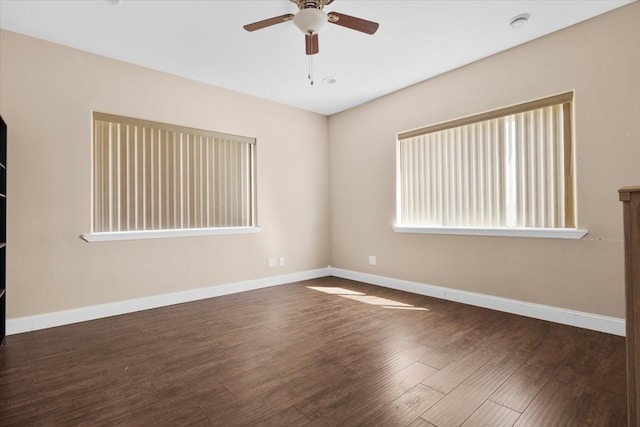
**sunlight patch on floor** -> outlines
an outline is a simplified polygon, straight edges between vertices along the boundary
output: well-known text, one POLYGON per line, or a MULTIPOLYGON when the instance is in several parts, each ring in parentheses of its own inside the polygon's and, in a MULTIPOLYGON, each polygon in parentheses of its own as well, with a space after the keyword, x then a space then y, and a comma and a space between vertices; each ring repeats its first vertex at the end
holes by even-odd
POLYGON ((307 286, 307 288, 318 291, 323 292, 330 294, 341 295, 366 295, 363 293, 354 291, 346 289, 339 287, 319 287, 307 286))
POLYGON ((409 306, 392 306, 384 305, 381 307, 389 309, 406 310, 425 311, 429 311, 429 309, 421 307, 409 306))
POLYGON ((377 306, 384 308, 393 309, 428 311, 428 309, 420 307, 416 307, 410 304, 403 303, 385 298, 369 295, 359 292, 339 287, 319 287, 307 286, 307 288, 318 291, 365 303, 377 306))

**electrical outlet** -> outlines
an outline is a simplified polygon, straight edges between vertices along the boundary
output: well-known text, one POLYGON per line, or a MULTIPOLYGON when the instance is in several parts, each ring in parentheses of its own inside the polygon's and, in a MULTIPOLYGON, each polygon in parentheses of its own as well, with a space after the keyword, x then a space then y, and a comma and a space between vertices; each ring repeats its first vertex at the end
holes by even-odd
POLYGON ((371 265, 375 265, 377 264, 377 260, 376 256, 369 256, 369 264, 371 265))
POLYGON ((275 267, 276 265, 276 259, 275 257, 272 257, 268 258, 268 266, 271 267, 275 267))
POLYGON ((282 255, 279 259, 279 264, 280 266, 284 266, 285 264, 285 257, 283 256, 282 255))

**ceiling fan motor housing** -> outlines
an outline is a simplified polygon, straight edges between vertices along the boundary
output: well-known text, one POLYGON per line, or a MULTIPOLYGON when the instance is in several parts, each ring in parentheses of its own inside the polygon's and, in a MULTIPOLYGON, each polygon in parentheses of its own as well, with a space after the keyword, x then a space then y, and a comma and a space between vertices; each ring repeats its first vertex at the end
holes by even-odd
POLYGON ((323 9, 323 7, 333 2, 333 0, 289 0, 296 4, 300 10, 313 8, 316 9, 323 9))

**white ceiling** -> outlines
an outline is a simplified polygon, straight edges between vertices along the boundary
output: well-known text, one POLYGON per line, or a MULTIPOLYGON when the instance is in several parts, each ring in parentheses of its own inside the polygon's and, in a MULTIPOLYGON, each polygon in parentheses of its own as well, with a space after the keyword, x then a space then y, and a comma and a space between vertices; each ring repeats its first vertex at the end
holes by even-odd
POLYGON ((375 35, 367 35, 335 25, 326 25, 319 33, 320 54, 313 56, 315 86, 307 81, 308 67, 303 35, 291 21, 250 33, 241 28, 244 24, 297 11, 297 7, 288 0, 67 0, 0 0, 0 27, 9 30, 237 91, 327 115, 336 113, 429 78, 625 5, 628 0, 499 0, 495 1, 377 0, 337 0, 324 9, 379 22, 381 26, 375 35), (530 13, 530 21, 523 28, 513 29, 508 25, 512 17, 524 13, 530 13), (336 78, 335 85, 322 82, 325 77, 336 78))

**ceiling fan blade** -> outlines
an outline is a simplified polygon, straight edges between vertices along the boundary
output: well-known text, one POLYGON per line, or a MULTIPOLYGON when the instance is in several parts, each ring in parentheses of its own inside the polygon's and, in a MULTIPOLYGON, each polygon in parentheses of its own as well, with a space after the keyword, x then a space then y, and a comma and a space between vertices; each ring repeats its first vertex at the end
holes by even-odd
POLYGON ((306 49, 306 54, 309 55, 313 55, 319 53, 319 43, 318 34, 308 35, 309 34, 305 35, 306 49))
POLYGON ((329 12, 328 15, 328 22, 348 28, 368 34, 374 34, 377 30, 379 26, 378 23, 347 15, 336 12, 329 12))
POLYGON ((292 20, 294 16, 293 14, 287 14, 279 16, 259 21, 249 24, 243 26, 244 29, 251 32, 257 30, 288 21, 292 20))

